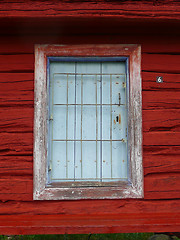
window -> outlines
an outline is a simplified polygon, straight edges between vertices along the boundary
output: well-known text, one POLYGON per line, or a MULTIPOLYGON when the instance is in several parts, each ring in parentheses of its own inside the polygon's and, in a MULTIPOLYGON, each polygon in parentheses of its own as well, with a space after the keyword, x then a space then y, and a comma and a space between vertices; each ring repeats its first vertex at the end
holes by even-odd
POLYGON ((92 199, 117 198, 136 198, 143 197, 142 156, 142 132, 140 57, 141 57, 140 46, 136 45, 84 45, 80 46, 44 45, 36 45, 35 52, 35 109, 34 132, 34 199, 38 200, 49 199, 84 199, 88 198, 92 199))

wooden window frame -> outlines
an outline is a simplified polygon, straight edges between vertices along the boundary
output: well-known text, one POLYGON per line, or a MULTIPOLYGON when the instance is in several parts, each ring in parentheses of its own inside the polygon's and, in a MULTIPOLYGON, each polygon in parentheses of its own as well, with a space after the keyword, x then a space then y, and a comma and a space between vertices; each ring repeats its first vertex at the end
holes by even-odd
POLYGON ((99 199, 110 199, 133 198, 143 198, 143 176, 142 153, 142 99, 141 76, 141 45, 133 44, 124 45, 120 44, 112 45, 100 45, 35 45, 35 82, 34 113, 34 183, 33 200, 48 200, 99 199), (47 180, 47 151, 48 107, 48 83, 47 78, 49 74, 47 68, 48 57, 128 57, 129 61, 129 90, 128 113, 128 164, 129 176, 128 181, 119 181, 116 186, 93 186, 87 187, 79 186, 71 187, 73 186, 62 187, 59 183, 48 185, 47 180))

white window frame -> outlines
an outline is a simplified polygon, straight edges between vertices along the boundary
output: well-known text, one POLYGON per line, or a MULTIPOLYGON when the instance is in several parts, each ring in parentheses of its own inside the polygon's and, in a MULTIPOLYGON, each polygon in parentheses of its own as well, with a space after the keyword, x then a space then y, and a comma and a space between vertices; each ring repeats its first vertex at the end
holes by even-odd
POLYGON ((142 153, 142 99, 141 76, 141 49, 140 45, 134 44, 124 45, 119 44, 115 45, 35 45, 35 64, 34 115, 34 187, 33 200, 62 200, 85 199, 109 199, 132 198, 143 198, 143 176, 142 153), (128 113, 128 164, 129 176, 128 181, 123 181, 118 183, 117 186, 96 186, 92 187, 75 186, 77 187, 61 186, 60 184, 48 185, 47 180, 47 160, 48 112, 48 79, 47 65, 48 57, 52 57, 55 56, 59 57, 63 56, 84 57, 92 57, 96 56, 101 57, 129 57, 129 90, 128 113))

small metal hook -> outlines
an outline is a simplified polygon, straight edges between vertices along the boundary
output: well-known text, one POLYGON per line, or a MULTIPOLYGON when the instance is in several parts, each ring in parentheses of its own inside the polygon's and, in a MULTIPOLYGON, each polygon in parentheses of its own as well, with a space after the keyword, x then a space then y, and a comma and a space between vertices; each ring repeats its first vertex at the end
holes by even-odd
POLYGON ((53 116, 51 115, 49 119, 49 121, 52 121, 53 120, 53 116))

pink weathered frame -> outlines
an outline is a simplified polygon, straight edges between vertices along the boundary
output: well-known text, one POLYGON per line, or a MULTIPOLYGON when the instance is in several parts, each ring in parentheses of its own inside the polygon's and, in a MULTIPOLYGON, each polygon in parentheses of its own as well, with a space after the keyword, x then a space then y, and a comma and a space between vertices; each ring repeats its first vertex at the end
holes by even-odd
POLYGON ((35 45, 35 78, 34 121, 34 188, 33 199, 36 200, 82 199, 95 199, 142 198, 143 196, 143 177, 142 154, 142 100, 141 77, 141 47, 135 44, 123 45, 118 44, 116 45, 35 45), (129 89, 128 124, 128 143, 129 165, 129 173, 130 177, 129 182, 122 181, 116 186, 110 187, 112 186, 85 187, 81 186, 73 187, 62 187, 57 184, 51 186, 47 185, 46 177, 47 165, 47 108, 48 104, 47 83, 47 56, 56 56, 91 57, 95 56, 104 57, 113 57, 122 56, 129 57, 129 89))

